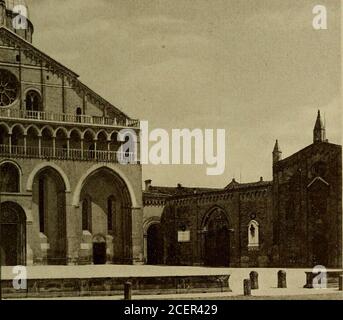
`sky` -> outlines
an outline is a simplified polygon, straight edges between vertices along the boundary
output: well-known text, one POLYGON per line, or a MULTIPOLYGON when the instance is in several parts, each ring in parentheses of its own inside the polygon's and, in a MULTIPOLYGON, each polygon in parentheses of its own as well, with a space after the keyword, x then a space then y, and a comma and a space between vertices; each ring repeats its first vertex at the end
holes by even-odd
POLYGON ((328 140, 333 143, 341 144, 341 51, 340 0, 321 0, 320 4, 327 7, 328 30, 314 30, 312 23, 314 16, 312 9, 319 1, 306 0, 95 0, 27 0, 31 19, 35 27, 34 45, 79 74, 82 81, 131 117, 149 121, 149 129, 162 128, 169 131, 177 128, 226 129, 226 171, 220 176, 206 176, 206 165, 143 165, 143 180, 152 179, 154 185, 174 186, 178 183, 187 186, 225 187, 233 178, 241 182, 258 181, 261 176, 268 181, 272 176, 272 151, 277 138, 284 158, 312 143, 312 133, 318 108, 325 117, 328 140))

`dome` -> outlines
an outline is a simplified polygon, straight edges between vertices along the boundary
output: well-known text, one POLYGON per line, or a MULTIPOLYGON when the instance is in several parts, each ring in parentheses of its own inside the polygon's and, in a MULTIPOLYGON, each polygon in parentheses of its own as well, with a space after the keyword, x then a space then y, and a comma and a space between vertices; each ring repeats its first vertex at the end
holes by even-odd
POLYGON ((28 6, 26 2, 26 0, 5 0, 7 10, 13 11, 13 8, 16 6, 21 5, 26 7, 27 9, 27 18, 29 18, 29 11, 28 6))

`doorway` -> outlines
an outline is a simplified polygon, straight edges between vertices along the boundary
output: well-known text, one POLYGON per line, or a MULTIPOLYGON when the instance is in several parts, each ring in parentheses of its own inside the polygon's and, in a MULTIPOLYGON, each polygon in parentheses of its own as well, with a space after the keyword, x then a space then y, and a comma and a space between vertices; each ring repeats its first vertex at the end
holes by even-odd
POLYGON ((150 226, 147 231, 147 264, 152 265, 156 265, 163 264, 163 236, 161 231, 161 227, 160 223, 158 223, 150 226))
POLYGON ((230 236, 228 222, 226 217, 224 213, 219 210, 215 210, 217 211, 212 212, 208 218, 207 223, 205 236, 204 251, 204 263, 206 266, 219 267, 228 267, 230 264, 230 236))
POLYGON ((26 265, 26 216, 23 210, 20 206, 15 203, 10 202, 6 202, 1 204, 0 219, 0 240, 1 248, 0 246, 1 256, 1 265, 4 266, 26 265))
POLYGON ((93 241, 93 264, 96 265, 106 264, 106 241, 104 237, 98 235, 97 237, 96 235, 93 241))

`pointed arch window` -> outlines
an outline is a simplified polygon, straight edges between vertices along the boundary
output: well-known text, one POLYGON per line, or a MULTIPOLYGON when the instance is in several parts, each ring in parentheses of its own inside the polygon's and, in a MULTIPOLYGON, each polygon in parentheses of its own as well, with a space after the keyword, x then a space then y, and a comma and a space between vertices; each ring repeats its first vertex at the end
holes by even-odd
POLYGON ((114 229, 113 223, 115 214, 116 212, 116 200, 114 196, 110 196, 108 199, 107 205, 108 207, 107 221, 108 231, 113 231, 114 229))
POLYGON ((38 184, 38 189, 39 209, 39 224, 40 232, 43 233, 45 232, 45 181, 44 177, 39 177, 38 184))
POLYGON ((253 220, 251 220, 248 225, 248 247, 251 248, 258 248, 259 246, 259 225, 257 221, 253 220))
POLYGON ((92 200, 90 196, 88 195, 83 199, 82 204, 82 230, 91 232, 92 226, 92 200))

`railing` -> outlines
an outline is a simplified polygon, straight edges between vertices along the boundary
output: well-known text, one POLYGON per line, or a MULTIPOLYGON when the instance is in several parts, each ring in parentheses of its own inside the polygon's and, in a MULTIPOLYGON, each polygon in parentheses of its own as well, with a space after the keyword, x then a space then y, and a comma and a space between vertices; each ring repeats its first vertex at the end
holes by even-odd
POLYGON ((0 155, 10 157, 34 158, 47 159, 69 160, 80 161, 94 161, 101 162, 126 163, 134 164, 138 162, 135 158, 135 154, 131 152, 118 152, 114 151, 92 150, 71 149, 61 148, 42 147, 34 146, 18 146, 0 145, 0 155))
POLYGON ((133 127, 137 128, 140 124, 139 120, 129 119, 122 119, 102 117, 97 116, 79 115, 69 114, 38 111, 17 110, 7 109, 2 111, 0 107, 0 118, 23 119, 30 119, 34 120, 47 121, 80 124, 103 125, 114 126, 118 126, 133 127))

